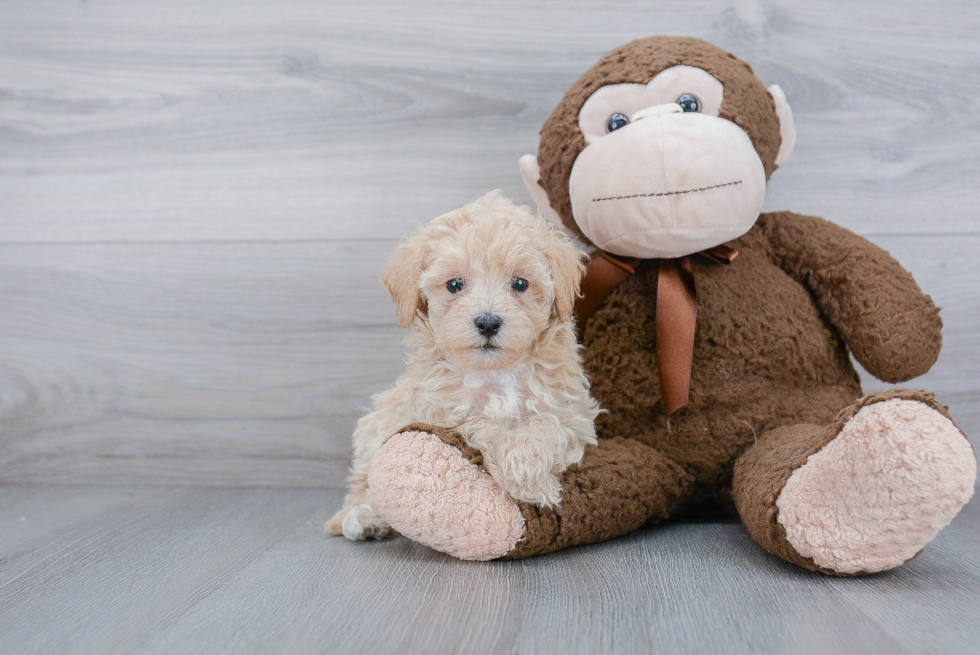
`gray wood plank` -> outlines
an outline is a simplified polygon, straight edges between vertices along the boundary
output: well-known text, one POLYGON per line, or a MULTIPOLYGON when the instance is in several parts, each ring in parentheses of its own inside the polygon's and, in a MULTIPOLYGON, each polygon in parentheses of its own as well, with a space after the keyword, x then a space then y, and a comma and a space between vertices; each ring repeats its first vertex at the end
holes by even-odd
POLYGON ((403 353, 391 303, 378 284, 381 262, 393 244, 368 242, 357 244, 217 244, 0 247, 0 297, 6 312, 0 327, 0 416, 0 480, 153 480, 174 482, 309 485, 338 484, 345 476, 352 425, 372 394, 392 382, 402 367, 403 353))
POLYGON ((337 494, 318 490, 280 490, 273 495, 245 489, 160 489, 142 495, 142 502, 133 507, 110 509, 78 524, 27 543, 4 557, 0 579, 0 648, 4 652, 64 652, 87 653, 132 652, 147 630, 166 624, 208 595, 294 528, 295 522, 309 516, 328 501, 337 502, 337 494))
POLYGON ((120 486, 107 487, 80 485, 67 494, 63 487, 48 487, 31 485, 17 486, 7 485, 0 487, 0 558, 26 543, 38 540, 46 535, 57 534, 75 524, 87 521, 93 516, 117 507, 131 507, 140 502, 138 497, 146 493, 144 488, 120 486))
MULTIPOLYGON (((370 395, 390 385, 403 367, 402 332, 395 327, 392 305, 377 280, 393 241, 343 242, 0 245, 0 304, 5 312, 0 331, 0 480, 8 482, 96 481, 219 484, 341 485, 349 459, 349 436, 370 395)), ((946 347, 934 370, 909 384, 935 391, 971 437, 980 434, 980 337, 974 328, 980 316, 979 236, 934 237, 882 236, 875 239, 902 261, 943 308, 946 347)), ((869 389, 888 386, 869 379, 869 389)))
POLYGON ((428 652, 603 653, 664 652, 759 652, 765 650, 811 653, 890 646, 895 653, 904 652, 899 643, 843 603, 815 587, 771 571, 772 563, 764 560, 762 568, 730 561, 717 568, 722 542, 739 539, 740 528, 733 523, 679 524, 601 545, 519 562, 465 563, 417 548, 403 539, 387 544, 352 544, 333 538, 327 545, 338 564, 328 565, 329 553, 299 555, 301 543, 315 536, 296 533, 269 552, 266 559, 197 606, 172 628, 149 641, 148 652, 165 653, 183 649, 194 635, 209 635, 194 651, 203 653, 230 644, 233 650, 248 650, 252 643, 264 648, 304 635, 279 652, 428 652), (325 580, 322 588, 267 594, 276 579, 288 575, 325 580), (240 608, 233 616, 213 621, 229 604, 240 608), (291 561, 299 570, 290 573, 272 561, 291 561), (789 593, 798 596, 796 607, 784 605, 789 593), (829 623, 838 627, 832 634, 817 628, 829 623), (751 606, 756 615, 751 617, 737 608, 751 606), (237 599, 253 599, 242 608, 237 599))
POLYGON ((881 4, 676 0, 620 5, 613 12, 602 2, 577 2, 575 7, 513 0, 497 3, 386 2, 252 5, 245 11, 223 0, 178 4, 73 3, 49 0, 0 6, 0 242, 327 239, 399 235, 414 222, 448 210, 494 187, 527 201, 517 173, 517 157, 536 150, 538 129, 565 89, 607 49, 655 32, 701 36, 749 60, 767 83, 781 83, 795 109, 800 142, 793 160, 773 178, 767 206, 824 215, 862 232, 922 232, 975 233, 980 125, 975 121, 980 77, 976 39, 980 18, 976 5, 955 0, 926 3, 904 0, 881 4))
POLYGON ((950 632, 963 639, 961 652, 973 652, 980 641, 980 624, 974 611, 980 603, 980 555, 976 548, 977 539, 976 526, 980 524, 980 503, 972 501, 911 566, 879 576, 858 579, 854 585, 841 585, 840 594, 889 634, 907 646, 912 653, 939 653, 956 652, 945 640, 950 632), (895 598, 902 598, 902 611, 895 611, 894 602, 895 598))
MULTIPOLYGON (((720 520, 678 523, 640 531, 621 539, 516 562, 465 563, 402 539, 357 544, 323 535, 320 526, 342 497, 339 491, 284 489, 223 490, 202 488, 137 490, 135 503, 122 508, 90 491, 96 510, 76 525, 33 535, 0 560, 0 651, 7 653, 57 652, 238 653, 488 652, 657 653, 970 653, 980 637, 980 560, 971 545, 980 537, 980 511, 974 502, 915 560, 895 571, 860 579, 831 579, 780 562, 757 547, 737 522, 720 520)), ((24 486, 12 503, 15 513, 28 504, 59 514, 59 500, 70 502, 80 489, 24 486), (22 490, 37 490, 45 502, 34 503, 22 490)))

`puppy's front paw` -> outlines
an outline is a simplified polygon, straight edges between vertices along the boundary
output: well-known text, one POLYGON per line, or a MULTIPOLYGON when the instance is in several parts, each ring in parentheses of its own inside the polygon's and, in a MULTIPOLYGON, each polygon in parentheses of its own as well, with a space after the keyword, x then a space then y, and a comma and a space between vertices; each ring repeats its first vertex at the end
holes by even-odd
POLYGON ((539 506, 559 506, 561 499, 561 487, 556 471, 545 468, 541 458, 524 456, 510 453, 497 465, 485 460, 488 470, 500 486, 514 499, 539 506))
POLYGON ((537 443, 533 442, 529 444, 496 443, 490 442, 483 447, 484 466, 500 487, 516 500, 540 506, 559 506, 561 499, 561 487, 558 476, 564 469, 559 462, 537 443))
MULTIPOLYGON (((356 541, 371 539, 384 539, 394 536, 394 531, 371 504, 359 504, 348 509, 340 521, 340 532, 348 539, 356 541)), ((327 529, 332 531, 331 525, 337 517, 336 515, 327 525, 327 529)), ((337 514, 345 513, 343 509, 337 514)))
POLYGON ((527 503, 545 507, 552 506, 559 506, 561 501, 561 489, 557 476, 550 475, 542 480, 536 479, 524 480, 510 480, 504 479, 498 480, 498 484, 515 499, 527 503))

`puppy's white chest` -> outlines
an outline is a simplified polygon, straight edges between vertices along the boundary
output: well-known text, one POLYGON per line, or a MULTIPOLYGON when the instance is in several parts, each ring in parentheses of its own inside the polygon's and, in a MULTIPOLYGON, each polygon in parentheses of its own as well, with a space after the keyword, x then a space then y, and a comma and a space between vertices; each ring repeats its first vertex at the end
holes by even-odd
POLYGON ((501 369, 466 373, 463 378, 464 393, 467 397, 465 404, 469 406, 471 415, 477 414, 502 422, 519 421, 530 412, 526 402, 531 396, 529 385, 530 370, 501 369))

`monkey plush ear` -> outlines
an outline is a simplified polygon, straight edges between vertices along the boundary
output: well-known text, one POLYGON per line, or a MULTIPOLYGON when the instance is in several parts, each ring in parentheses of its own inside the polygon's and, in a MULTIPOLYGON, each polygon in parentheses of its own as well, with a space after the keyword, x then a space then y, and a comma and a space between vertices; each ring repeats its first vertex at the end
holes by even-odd
POLYGON ((548 227, 551 234, 551 244, 544 253, 549 265, 553 282, 554 296, 554 314, 557 321, 564 322, 572 319, 575 299, 578 295, 582 278, 586 270, 585 261, 587 257, 586 253, 574 245, 569 237, 557 227, 548 227))
POLYGON ((563 225, 559 216, 550 205, 547 193, 540 184, 540 171, 536 155, 527 154, 521 157, 519 161, 522 176, 526 187, 541 214, 547 221, 556 225, 563 225))
POLYGON ((781 144, 774 162, 777 167, 782 166, 789 158, 795 146, 796 138, 795 125, 791 109, 781 88, 774 84, 767 88, 775 102, 776 112, 780 125, 781 144))
POLYGON ((395 303, 400 327, 410 326, 418 314, 425 315, 426 306, 419 287, 422 261, 422 250, 419 238, 414 236, 402 241, 390 257, 382 276, 382 284, 395 303))

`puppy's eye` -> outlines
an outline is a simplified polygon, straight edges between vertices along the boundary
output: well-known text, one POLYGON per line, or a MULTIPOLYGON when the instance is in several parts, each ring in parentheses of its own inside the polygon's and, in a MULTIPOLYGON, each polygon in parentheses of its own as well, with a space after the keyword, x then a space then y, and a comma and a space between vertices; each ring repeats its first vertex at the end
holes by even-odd
POLYGON ((698 97, 692 94, 686 93, 677 98, 676 102, 681 108, 683 112, 701 112, 701 103, 698 97))
POLYGON ((512 280, 511 284, 511 288, 519 292, 524 292, 528 287, 528 283, 526 279, 517 277, 512 280))
POLYGON ((464 289, 465 285, 465 281, 459 278, 455 278, 450 280, 446 283, 446 287, 449 292, 454 294, 458 293, 464 289))
POLYGON ((613 113, 607 120, 606 129, 607 127, 607 133, 620 129, 630 123, 630 119, 625 115, 621 113, 613 113))

